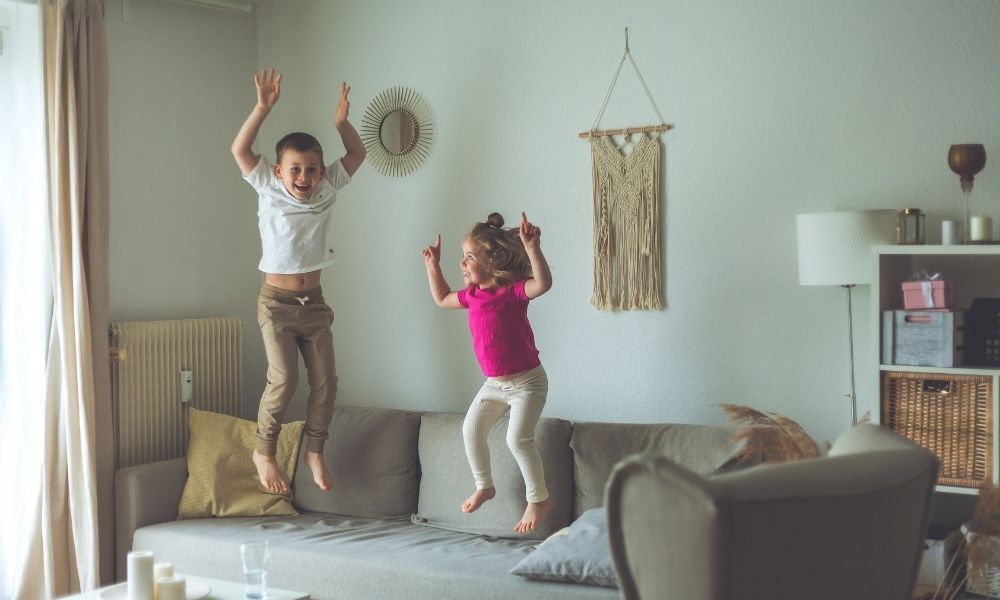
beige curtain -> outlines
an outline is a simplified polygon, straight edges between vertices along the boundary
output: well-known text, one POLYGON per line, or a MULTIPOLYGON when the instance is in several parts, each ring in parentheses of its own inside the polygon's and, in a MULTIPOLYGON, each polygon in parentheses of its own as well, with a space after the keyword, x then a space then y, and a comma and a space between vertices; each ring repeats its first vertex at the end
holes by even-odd
POLYGON ((34 530, 22 598, 53 597, 96 587, 113 579, 113 467, 110 380, 108 357, 108 208, 107 59, 102 0, 43 0, 43 42, 53 300, 44 431, 43 489, 37 522, 29 524, 34 530))

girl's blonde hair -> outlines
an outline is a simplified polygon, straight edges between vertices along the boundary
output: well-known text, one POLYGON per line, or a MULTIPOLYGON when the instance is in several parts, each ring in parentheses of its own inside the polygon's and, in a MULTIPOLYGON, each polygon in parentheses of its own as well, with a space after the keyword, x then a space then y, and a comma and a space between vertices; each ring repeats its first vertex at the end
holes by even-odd
POLYGON ((486 260, 494 285, 500 287, 532 277, 531 265, 517 228, 503 229, 504 220, 500 213, 490 213, 485 222, 476 223, 466 237, 480 248, 486 260))

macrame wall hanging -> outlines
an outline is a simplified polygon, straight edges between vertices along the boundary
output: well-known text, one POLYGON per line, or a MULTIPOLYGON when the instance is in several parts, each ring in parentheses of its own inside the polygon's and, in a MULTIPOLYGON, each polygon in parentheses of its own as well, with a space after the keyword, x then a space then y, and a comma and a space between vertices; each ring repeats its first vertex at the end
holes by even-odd
POLYGON ((672 128, 663 119, 629 51, 627 27, 625 33, 625 50, 599 112, 590 130, 578 135, 590 140, 593 171, 593 210, 594 287, 591 303, 600 310, 639 310, 662 309, 665 304, 664 276, 660 243, 660 199, 659 189, 661 154, 659 134, 672 128), (659 125, 602 130, 597 129, 626 58, 632 66, 659 121, 659 125), (625 136, 621 147, 612 140, 615 135, 625 136), (626 154, 623 149, 632 144, 632 151, 626 154), (633 136, 638 136, 638 141, 632 142, 633 136))

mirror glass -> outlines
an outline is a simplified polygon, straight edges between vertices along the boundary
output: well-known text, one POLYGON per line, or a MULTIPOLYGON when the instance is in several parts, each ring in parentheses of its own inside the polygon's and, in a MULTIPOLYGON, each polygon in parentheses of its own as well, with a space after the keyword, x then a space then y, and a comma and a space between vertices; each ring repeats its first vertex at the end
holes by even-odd
POLYGON ((428 159, 435 138, 432 111, 421 95, 411 88, 395 87, 383 91, 371 101, 362 120, 360 133, 368 154, 369 163, 379 172, 388 176, 404 176, 419 168, 428 159))
POLYGON ((389 112, 382 122, 379 133, 379 137, 382 144, 389 153, 395 155, 401 155, 411 148, 415 140, 415 120, 412 114, 402 108, 389 112))

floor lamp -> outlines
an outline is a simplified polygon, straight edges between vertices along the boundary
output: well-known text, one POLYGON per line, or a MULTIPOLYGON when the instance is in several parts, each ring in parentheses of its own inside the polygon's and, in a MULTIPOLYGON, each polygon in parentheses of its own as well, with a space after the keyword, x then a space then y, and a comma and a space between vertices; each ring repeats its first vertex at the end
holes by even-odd
POLYGON ((850 367, 850 397, 852 412, 852 426, 857 425, 857 399, 855 383, 853 330, 852 288, 858 285, 870 285, 872 276, 871 247, 875 245, 893 244, 895 240, 895 210, 865 210, 802 214, 798 214, 796 220, 799 285, 839 285, 847 290, 848 339, 850 367))

